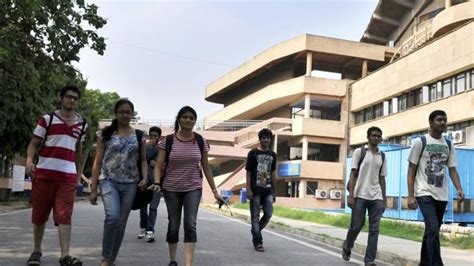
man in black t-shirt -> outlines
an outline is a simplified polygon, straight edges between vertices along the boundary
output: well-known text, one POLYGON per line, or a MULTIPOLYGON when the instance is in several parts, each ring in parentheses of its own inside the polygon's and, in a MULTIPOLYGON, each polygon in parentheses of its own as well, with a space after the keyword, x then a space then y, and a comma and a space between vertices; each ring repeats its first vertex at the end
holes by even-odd
POLYGON ((270 146, 272 138, 272 131, 266 128, 261 130, 258 134, 260 144, 258 148, 253 149, 248 153, 246 165, 247 192, 247 196, 250 201, 251 223, 252 227, 251 231, 255 250, 262 253, 264 250, 261 232, 268 223, 272 215, 273 209, 273 204, 275 201, 275 186, 274 182, 276 165, 276 154, 270 150, 270 146), (263 208, 264 214, 260 220, 260 209, 263 208))

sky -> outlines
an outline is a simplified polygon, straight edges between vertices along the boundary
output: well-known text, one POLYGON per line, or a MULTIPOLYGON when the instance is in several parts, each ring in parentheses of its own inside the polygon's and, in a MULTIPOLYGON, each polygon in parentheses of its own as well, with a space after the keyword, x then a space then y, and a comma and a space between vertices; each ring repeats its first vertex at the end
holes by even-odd
POLYGON ((80 52, 81 61, 76 65, 88 82, 87 88, 100 90, 104 92, 116 92, 122 97, 129 98, 134 104, 140 118, 156 120, 172 120, 182 106, 188 105, 194 107, 200 120, 224 107, 220 104, 205 101, 205 90, 206 86, 253 57, 274 45, 304 34, 312 34, 355 41, 359 41, 377 4, 375 0, 358 1, 354 0, 325 0, 301 1, 297 0, 277 1, 226 0, 216 1, 131 1, 89 1, 87 3, 94 3, 99 7, 98 14, 107 19, 107 24, 97 32, 106 39, 107 48, 103 57, 87 47, 80 52))

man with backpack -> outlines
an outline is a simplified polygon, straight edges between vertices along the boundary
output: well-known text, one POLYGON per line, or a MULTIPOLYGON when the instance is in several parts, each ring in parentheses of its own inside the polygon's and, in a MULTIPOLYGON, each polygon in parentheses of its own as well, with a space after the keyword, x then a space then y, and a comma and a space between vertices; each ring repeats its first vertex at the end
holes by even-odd
MULTIPOLYGON (((157 211, 160 202, 161 196, 161 191, 153 191, 153 197, 150 203, 144 206, 140 210, 140 232, 137 237, 139 239, 145 239, 146 242, 154 242, 155 238, 154 229, 156 221, 157 211)), ((161 136, 162 130, 158 127, 154 126, 149 129, 149 140, 146 145, 146 156, 148 167, 148 185, 152 185, 154 182, 153 173, 156 162, 156 158, 158 153, 158 142, 161 136)))
POLYGON ((60 265, 72 265, 79 266, 83 264, 80 260, 69 255, 69 249, 71 233, 71 220, 76 188, 81 178, 81 141, 87 128, 86 121, 76 112, 80 95, 79 88, 73 84, 62 88, 60 92, 60 98, 61 108, 51 113, 43 115, 39 120, 27 149, 27 155, 26 168, 28 175, 32 177, 32 193, 31 197, 34 244, 34 250, 28 260, 28 265, 40 265, 42 253, 41 246, 47 220, 52 208, 54 216, 54 221, 58 229, 61 252, 60 265), (33 160, 37 147, 42 143, 36 166, 33 160))
POLYGON ((346 261, 350 261, 351 250, 357 237, 365 223, 365 217, 366 211, 368 211, 369 221, 369 234, 365 257, 364 258, 365 265, 376 265, 374 261, 376 257, 379 231, 379 224, 386 206, 386 193, 385 178, 387 171, 385 158, 385 154, 379 150, 378 145, 382 139, 382 130, 377 127, 370 127, 367 132, 368 146, 359 148, 354 151, 352 159, 352 164, 348 191, 349 189, 348 206, 352 208, 351 223, 347 235, 342 248, 342 258, 346 261))
POLYGON ((414 141, 408 158, 409 164, 407 176, 408 186, 408 208, 415 209, 419 206, 424 218, 425 228, 421 250, 420 261, 420 265, 443 265, 440 249, 439 232, 448 200, 448 187, 447 180, 444 169, 446 165, 449 170, 449 174, 457 192, 458 201, 463 201, 464 195, 456 168, 456 156, 450 141, 442 137, 442 133, 446 131, 447 127, 447 116, 445 112, 441 110, 434 110, 429 116, 429 123, 430 127, 429 134, 424 135, 414 141))

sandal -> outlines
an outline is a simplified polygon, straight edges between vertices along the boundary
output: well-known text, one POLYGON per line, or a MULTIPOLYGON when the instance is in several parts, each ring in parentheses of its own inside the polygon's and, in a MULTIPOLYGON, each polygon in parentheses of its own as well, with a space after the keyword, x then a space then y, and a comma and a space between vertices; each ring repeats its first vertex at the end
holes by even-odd
POLYGON ((67 255, 59 259, 59 262, 61 266, 82 266, 82 261, 77 258, 70 256, 71 255, 67 255))
POLYGON ((29 258, 27 262, 27 265, 40 265, 41 263, 42 252, 38 251, 33 251, 29 258))

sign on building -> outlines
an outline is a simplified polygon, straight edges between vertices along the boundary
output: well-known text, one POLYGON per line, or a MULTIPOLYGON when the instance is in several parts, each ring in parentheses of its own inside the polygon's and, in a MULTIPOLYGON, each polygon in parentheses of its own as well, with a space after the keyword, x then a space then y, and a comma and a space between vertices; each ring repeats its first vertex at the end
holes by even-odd
POLYGON ((12 181, 13 181, 11 189, 12 192, 20 192, 24 191, 25 177, 25 167, 23 166, 17 165, 13 165, 12 181))
POLYGON ((281 177, 300 176, 301 170, 301 162, 287 162, 283 163, 280 163, 278 166, 278 175, 281 177))

